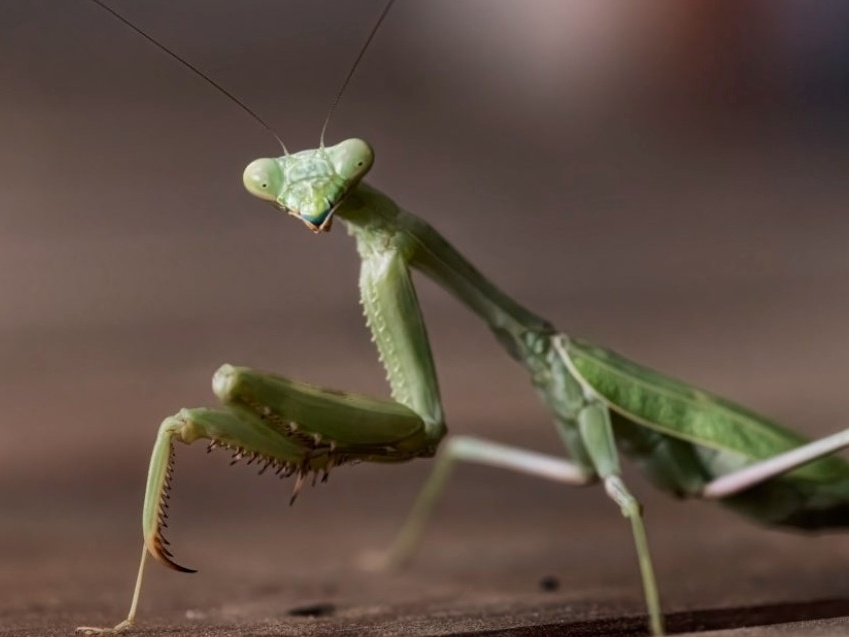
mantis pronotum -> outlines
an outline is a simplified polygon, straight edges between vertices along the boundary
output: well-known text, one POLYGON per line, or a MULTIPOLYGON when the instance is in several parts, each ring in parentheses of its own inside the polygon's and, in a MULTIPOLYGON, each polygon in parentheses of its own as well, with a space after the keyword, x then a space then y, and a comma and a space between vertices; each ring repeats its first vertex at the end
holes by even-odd
POLYGON ((631 523, 652 633, 663 634, 662 613, 639 504, 621 478, 619 454, 636 459, 654 485, 676 496, 715 499, 761 522, 800 528, 849 526, 849 464, 829 455, 849 445, 847 431, 813 442, 727 401, 637 365, 605 349, 568 336, 500 291, 425 221, 401 209, 389 197, 362 182, 375 157, 368 143, 352 138, 335 145, 253 161, 244 172, 245 187, 252 194, 301 220, 313 233, 328 232, 334 219, 341 221, 355 239, 362 262, 360 285, 366 318, 387 374, 393 400, 381 400, 301 383, 267 373, 225 365, 214 376, 213 387, 224 409, 185 409, 163 421, 152 454, 143 514, 144 547, 130 614, 125 621, 110 629, 81 628, 83 632, 120 631, 132 626, 147 553, 173 569, 189 571, 175 562, 163 538, 161 526, 170 483, 172 442, 209 441, 209 448, 223 447, 270 470, 295 477, 294 498, 305 481, 325 476, 336 466, 357 461, 389 463, 437 455, 434 471, 400 536, 388 553, 387 561, 398 565, 410 557, 454 462, 468 461, 506 468, 573 485, 599 484, 631 523), (550 412, 571 459, 549 456, 470 437, 448 437, 427 334, 410 273, 414 268, 439 284, 482 319, 511 356, 527 368, 533 386, 550 412))

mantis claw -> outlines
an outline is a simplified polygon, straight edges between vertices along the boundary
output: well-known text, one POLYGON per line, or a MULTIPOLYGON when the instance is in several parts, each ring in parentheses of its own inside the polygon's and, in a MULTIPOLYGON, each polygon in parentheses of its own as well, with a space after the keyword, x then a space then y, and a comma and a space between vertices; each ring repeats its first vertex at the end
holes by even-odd
POLYGON ((179 572, 188 573, 196 573, 196 569, 185 567, 177 563, 173 559, 173 555, 170 550, 165 547, 170 544, 161 534, 157 534, 148 545, 148 549, 153 557, 171 569, 179 572))
POLYGON ((432 453, 432 446, 423 421, 412 409, 398 403, 316 386, 248 369, 223 365, 213 377, 213 389, 227 409, 184 409, 162 421, 151 455, 142 520, 144 543, 132 606, 127 620, 112 628, 80 627, 77 633, 91 635, 122 633, 133 625, 145 562, 148 555, 172 570, 187 573, 197 572, 174 561, 169 541, 165 537, 174 465, 174 441, 190 444, 200 440, 207 441, 207 452, 220 449, 232 455, 233 465, 243 459, 261 474, 271 469, 280 478, 294 477, 294 486, 289 505, 294 503, 308 479, 313 484, 327 481, 330 472, 338 466, 369 460, 380 462, 397 462, 432 453))
POLYGON ((144 539, 145 545, 152 556, 165 566, 180 572, 191 573, 197 571, 178 564, 173 560, 173 555, 167 547, 171 544, 164 536, 163 529, 167 528, 168 512, 174 461, 174 453, 171 441, 175 425, 181 426, 179 420, 166 419, 154 449, 148 481, 148 491, 145 504, 144 529, 144 539))

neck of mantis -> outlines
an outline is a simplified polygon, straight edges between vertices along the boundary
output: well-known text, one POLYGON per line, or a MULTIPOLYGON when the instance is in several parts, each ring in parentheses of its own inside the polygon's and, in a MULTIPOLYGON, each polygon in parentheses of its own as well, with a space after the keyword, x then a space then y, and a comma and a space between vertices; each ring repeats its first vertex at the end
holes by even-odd
POLYGON ((361 183, 335 214, 348 224, 350 233, 356 237, 360 246, 368 246, 370 242, 393 242, 404 256, 406 262, 439 284, 484 321, 499 341, 515 359, 526 362, 537 335, 555 332, 553 326, 513 300, 493 284, 425 221, 401 209, 389 198, 375 189, 361 183))

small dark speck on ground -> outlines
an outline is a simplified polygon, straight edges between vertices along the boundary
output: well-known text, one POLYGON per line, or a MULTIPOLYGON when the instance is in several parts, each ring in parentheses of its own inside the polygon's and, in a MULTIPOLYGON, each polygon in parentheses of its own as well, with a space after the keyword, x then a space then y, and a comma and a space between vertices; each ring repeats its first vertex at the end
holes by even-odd
POLYGON ((552 592, 558 590, 560 586, 560 581, 556 576, 550 575, 546 575, 539 580, 539 586, 541 590, 548 592, 552 592))
POLYGON ((289 616, 298 617, 324 617, 331 616, 336 610, 335 604, 330 603, 317 603, 315 604, 300 606, 287 611, 289 616))

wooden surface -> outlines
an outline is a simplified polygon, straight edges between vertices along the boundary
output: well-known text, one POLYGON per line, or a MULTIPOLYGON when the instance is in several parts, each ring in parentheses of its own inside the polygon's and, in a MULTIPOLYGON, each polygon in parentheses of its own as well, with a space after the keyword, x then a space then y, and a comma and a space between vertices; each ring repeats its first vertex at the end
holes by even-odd
MULTIPOLYGON (((0 7, 0 140, 0 361, 0 635, 68 635, 76 624, 114 624, 126 614, 140 547, 139 520, 146 463, 157 425, 183 406, 211 405, 210 376, 220 363, 246 364, 315 382, 385 396, 386 387, 357 305, 356 255, 342 228, 319 238, 241 191, 240 172, 253 157, 277 152, 265 133, 228 102, 88 4, 35 1, 0 7)), ((526 21, 504 7, 472 21, 469 8, 409 3, 392 15, 332 125, 330 137, 366 136, 377 150, 372 182, 438 228, 501 286, 563 329, 745 404, 814 436, 845 428, 849 366, 849 156, 840 103, 800 104, 790 89, 679 106, 653 83, 650 30, 626 40, 587 74, 560 60, 593 58, 597 40, 544 38, 546 12, 569 3, 541 3, 526 21)), ((645 625, 637 570, 627 525, 598 488, 572 490, 473 466, 460 469, 416 562, 402 574, 370 573, 358 567, 365 553, 388 545, 430 465, 340 468, 325 486, 304 491, 294 508, 287 507, 290 486, 189 446, 178 450, 170 539, 177 559, 201 571, 188 577, 151 565, 142 597, 138 633, 212 635, 638 635, 645 625), (540 588, 545 577, 559 581, 557 591, 540 588)), ((849 542, 846 535, 808 536, 758 529, 713 505, 675 502, 657 494, 629 467, 627 478, 644 505, 670 630, 745 635, 829 635, 849 632, 849 542)), ((274 121, 294 148, 314 143, 324 110, 372 18, 359 13, 328 19, 326 7, 300 4, 297 14, 256 1, 245 8, 206 2, 177 11, 164 2, 134 3, 136 18, 274 121)), ((420 285, 451 430, 557 453, 557 438, 524 377, 474 319, 432 285, 420 285)), ((652 13, 632 19, 615 14, 619 27, 655 24, 652 13)), ((556 18, 582 25, 574 7, 556 18)))

